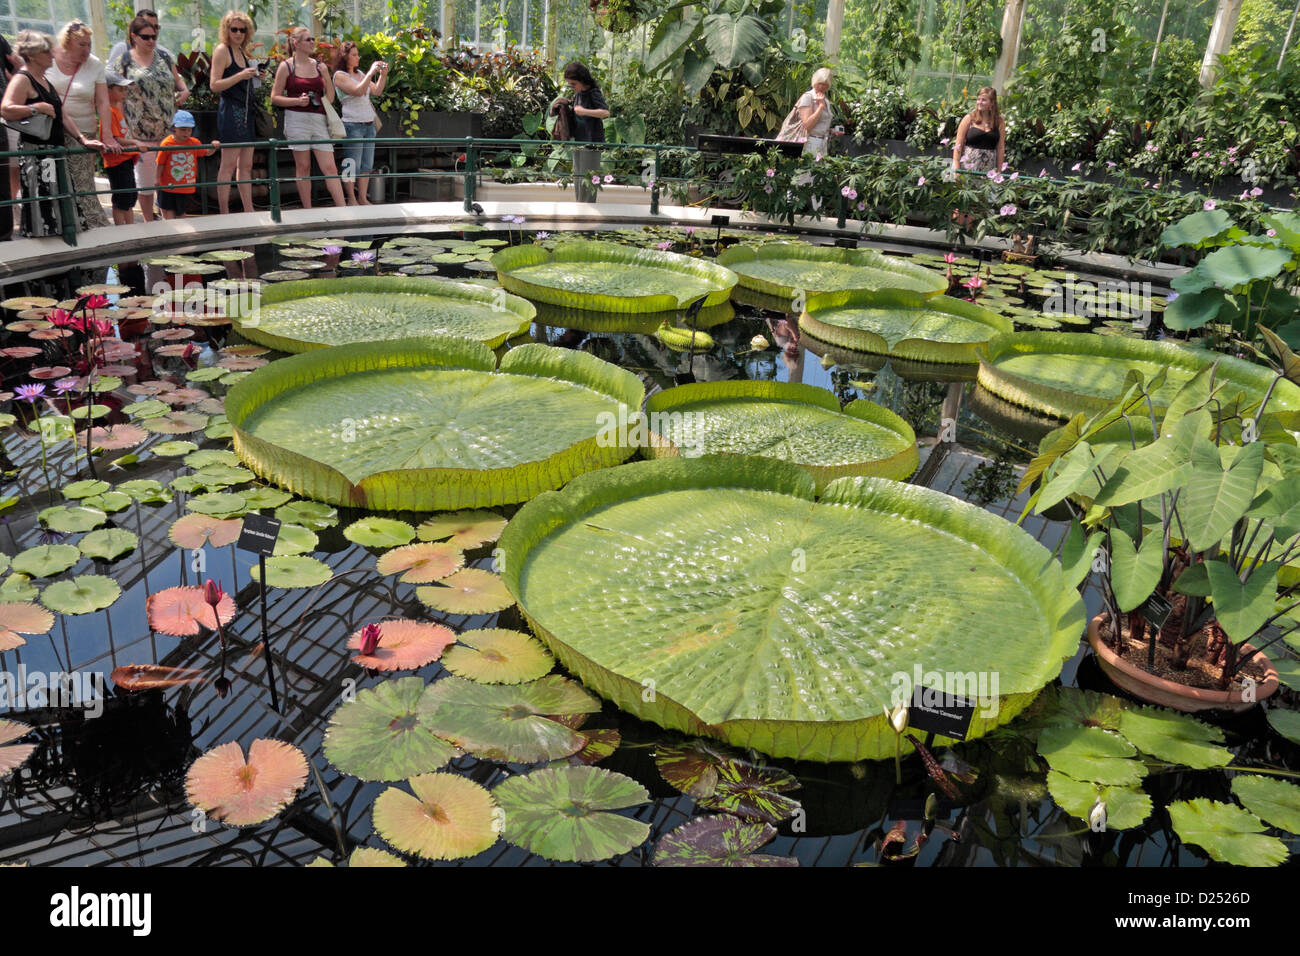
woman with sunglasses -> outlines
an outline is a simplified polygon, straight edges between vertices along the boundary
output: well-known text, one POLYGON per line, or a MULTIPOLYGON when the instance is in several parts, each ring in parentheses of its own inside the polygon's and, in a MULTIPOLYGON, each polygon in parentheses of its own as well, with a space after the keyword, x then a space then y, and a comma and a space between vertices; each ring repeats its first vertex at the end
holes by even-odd
POLYGON ((328 71, 316 57, 316 41, 308 28, 299 26, 290 31, 292 56, 279 64, 273 85, 271 103, 284 109, 284 132, 286 140, 310 140, 314 142, 290 146, 295 161, 296 185, 302 208, 312 208, 311 158, 313 153, 335 206, 342 207, 346 204, 338 177, 333 147, 324 112, 324 102, 333 102, 336 93, 328 71))
MULTIPOLYGON (((210 88, 220 96, 217 116, 218 138, 222 143, 250 143, 256 139, 252 109, 254 86, 260 72, 257 62, 250 59, 253 27, 251 17, 240 11, 229 11, 222 18, 219 29, 220 41, 213 51, 210 88)), ((254 146, 233 146, 222 147, 218 176, 217 199, 221 214, 229 213, 229 181, 235 180, 244 212, 254 212, 251 178, 254 146)))
POLYGON ((140 159, 136 166, 136 180, 141 211, 146 221, 154 221, 154 188, 157 176, 157 153, 149 149, 159 145, 171 132, 171 122, 175 112, 190 98, 190 91, 180 76, 170 55, 158 47, 158 28, 146 17, 141 15, 132 20, 129 29, 127 51, 112 65, 115 71, 131 81, 123 107, 126 127, 141 147, 140 159))

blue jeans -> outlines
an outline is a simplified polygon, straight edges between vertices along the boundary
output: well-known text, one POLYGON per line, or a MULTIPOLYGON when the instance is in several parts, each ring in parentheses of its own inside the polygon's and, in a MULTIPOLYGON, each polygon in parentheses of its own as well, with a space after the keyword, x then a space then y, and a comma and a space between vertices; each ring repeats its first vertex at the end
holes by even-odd
POLYGON ((363 123, 345 122, 346 139, 343 151, 343 161, 346 165, 349 158, 353 161, 353 173, 358 177, 368 175, 373 169, 374 151, 375 147, 373 138, 375 134, 373 123, 363 123))

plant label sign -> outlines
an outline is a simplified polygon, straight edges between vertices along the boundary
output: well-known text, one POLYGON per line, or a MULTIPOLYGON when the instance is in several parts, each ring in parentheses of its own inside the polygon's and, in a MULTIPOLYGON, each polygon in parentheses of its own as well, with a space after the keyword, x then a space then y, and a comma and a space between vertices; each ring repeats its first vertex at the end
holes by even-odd
POLYGON ((1162 629, 1172 611, 1172 603, 1158 594, 1152 594, 1143 605, 1138 608, 1138 613, 1157 630, 1162 629))
POLYGON ((274 550, 282 522, 276 518, 254 514, 244 516, 242 529, 237 544, 239 549, 266 556, 271 556, 274 550))
POLYGON ((977 705, 974 701, 948 694, 942 690, 916 684, 913 689, 913 696, 909 708, 908 727, 957 740, 965 740, 977 705))

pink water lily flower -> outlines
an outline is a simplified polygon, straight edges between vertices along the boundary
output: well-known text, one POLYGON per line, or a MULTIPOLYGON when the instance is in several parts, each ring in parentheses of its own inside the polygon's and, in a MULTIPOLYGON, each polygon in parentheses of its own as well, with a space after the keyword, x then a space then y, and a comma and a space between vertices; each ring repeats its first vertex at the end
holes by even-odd
POLYGON ((380 625, 376 624, 368 624, 362 630, 359 650, 361 655, 366 656, 373 655, 379 645, 382 634, 380 625))

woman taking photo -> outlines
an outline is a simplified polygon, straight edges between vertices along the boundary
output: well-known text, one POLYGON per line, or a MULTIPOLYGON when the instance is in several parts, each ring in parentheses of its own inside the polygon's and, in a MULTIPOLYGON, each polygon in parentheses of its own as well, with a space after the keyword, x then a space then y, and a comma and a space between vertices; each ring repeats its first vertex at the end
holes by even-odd
POLYGON ((832 80, 832 71, 828 68, 821 68, 814 73, 811 80, 811 89, 803 94, 796 104, 803 129, 807 136, 803 151, 805 155, 826 155, 829 135, 843 136, 843 127, 832 127, 833 111, 828 95, 832 80))
POLYGON ((22 207, 22 234, 28 238, 61 234, 64 228, 60 201, 50 198, 60 193, 60 178, 69 185, 66 174, 59 176, 65 160, 43 155, 44 150, 75 142, 92 149, 103 149, 102 143, 86 138, 63 112, 61 99, 44 76, 53 64, 54 41, 48 35, 29 30, 19 32, 14 47, 24 66, 8 81, 0 107, 0 116, 11 122, 27 120, 31 126, 30 132, 20 132, 19 150, 27 154, 21 157, 19 165, 22 190, 27 201, 22 207))
POLYGON ((139 203, 145 221, 154 221, 154 188, 157 176, 157 153, 150 150, 171 134, 171 121, 174 114, 190 97, 190 91, 180 76, 169 54, 157 47, 158 30, 146 16, 138 16, 130 23, 127 50, 112 66, 115 71, 131 81, 123 107, 126 127, 142 148, 139 161, 136 165, 136 182, 140 190, 139 203))
POLYGON ((381 95, 385 89, 387 77, 387 64, 383 61, 375 61, 364 75, 359 70, 360 54, 357 45, 349 40, 341 44, 334 61, 334 83, 339 93, 341 108, 340 112, 347 136, 344 152, 344 170, 343 185, 348 205, 370 205, 368 198, 368 178, 373 167, 374 147, 373 137, 377 134, 377 115, 369 98, 373 95, 381 95))
POLYGON ((953 169, 985 173, 1003 169, 1005 147, 1005 123, 998 108, 996 91, 990 86, 979 89, 975 109, 961 120, 954 140, 953 155, 953 169))
POLYGON ((572 132, 574 141, 605 143, 603 120, 610 117, 611 113, 601 91, 587 67, 580 62, 571 62, 564 67, 563 77, 575 94, 572 108, 575 115, 575 123, 572 132))
POLYGON ((290 32, 292 56, 279 65, 273 85, 271 103, 284 109, 284 133, 287 140, 314 140, 325 141, 292 146, 297 180, 296 185, 302 208, 312 208, 311 158, 314 154, 334 204, 340 207, 346 205, 337 174, 333 148, 326 120, 323 103, 334 101, 335 91, 328 72, 315 56, 316 42, 309 29, 299 26, 290 32))
MULTIPOLYGON (((111 137, 111 122, 104 64, 91 53, 92 30, 82 22, 74 19, 59 31, 53 53, 53 64, 46 72, 45 77, 61 99, 62 111, 78 130, 93 135, 99 129, 109 131, 110 135, 102 140, 107 150, 118 151, 117 142, 111 137)), ((66 161, 72 190, 77 193, 93 193, 95 189, 96 155, 89 153, 80 153, 67 156, 66 161)), ((76 200, 80 218, 85 228, 108 226, 109 222, 97 195, 79 195, 76 200)))
MULTIPOLYGON (((256 62, 251 60, 253 25, 251 18, 239 11, 229 11, 222 18, 219 29, 220 42, 213 51, 210 88, 220 95, 217 121, 219 142, 232 144, 249 143, 256 139, 252 110, 253 87, 260 73, 256 62)), ((244 212, 254 212, 251 177, 254 147, 233 145, 222 148, 218 175, 217 200, 220 214, 229 213, 230 181, 235 180, 244 212)))

